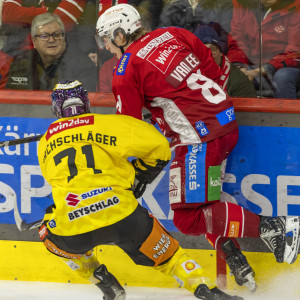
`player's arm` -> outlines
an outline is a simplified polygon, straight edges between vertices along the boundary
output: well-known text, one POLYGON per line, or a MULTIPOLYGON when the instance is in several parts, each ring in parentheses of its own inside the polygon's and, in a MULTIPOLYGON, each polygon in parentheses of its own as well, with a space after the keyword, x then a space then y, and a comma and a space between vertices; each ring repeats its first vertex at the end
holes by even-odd
POLYGON ((134 188, 134 194, 136 198, 140 197, 146 189, 146 185, 150 183, 155 179, 168 163, 171 158, 171 153, 168 141, 154 126, 145 122, 134 119, 132 121, 133 125, 132 130, 132 144, 130 155, 138 158, 132 161, 132 163, 136 174, 134 188))
POLYGON ((22 23, 31 24, 32 21, 35 16, 42 14, 47 12, 47 7, 28 7, 22 6, 23 2, 22 0, 18 0, 10 1, 5 0, 3 3, 2 10, 2 22, 5 23, 9 24, 14 23, 22 23))
MULTIPOLYGON (((83 13, 86 2, 86 0, 74 0, 70 1, 62 0, 57 7, 52 13, 58 15, 61 19, 65 26, 65 30, 68 31, 72 29, 75 25, 77 25, 79 20, 83 13)), ((45 6, 47 2, 45 0, 45 6)))
POLYGON ((118 69, 118 65, 114 75, 112 90, 116 100, 116 109, 118 114, 128 115, 141 120, 142 118, 142 109, 144 105, 144 99, 143 92, 141 89, 142 87, 137 84, 137 80, 135 78, 135 74, 128 68, 125 75, 117 75, 118 69), (120 84, 117 76, 124 76, 120 84))

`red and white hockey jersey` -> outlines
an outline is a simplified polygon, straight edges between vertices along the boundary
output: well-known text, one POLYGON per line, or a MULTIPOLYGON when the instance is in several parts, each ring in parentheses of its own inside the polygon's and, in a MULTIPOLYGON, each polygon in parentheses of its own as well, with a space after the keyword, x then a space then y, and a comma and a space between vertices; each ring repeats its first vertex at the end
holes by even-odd
POLYGON ((221 88, 227 79, 220 67, 216 64, 209 49, 192 33, 184 29, 173 27, 168 27, 152 31, 130 45, 118 63, 114 73, 112 90, 117 101, 117 113, 129 115, 142 119, 142 108, 146 107, 152 114, 153 120, 157 122, 165 136, 171 138, 171 146, 191 144, 205 142, 212 140, 238 128, 235 118, 233 104, 226 92, 221 88))
MULTIPOLYGON (((47 7, 43 6, 39 7, 26 7, 22 5, 22 0, 4 0, 2 8, 2 22, 5 24, 28 24, 30 25, 34 17, 47 12, 47 7)), ((87 0, 74 0, 70 1, 66 0, 65 1, 61 1, 53 13, 58 15, 61 19, 64 24, 67 31, 71 30, 78 22, 83 12, 87 0)))

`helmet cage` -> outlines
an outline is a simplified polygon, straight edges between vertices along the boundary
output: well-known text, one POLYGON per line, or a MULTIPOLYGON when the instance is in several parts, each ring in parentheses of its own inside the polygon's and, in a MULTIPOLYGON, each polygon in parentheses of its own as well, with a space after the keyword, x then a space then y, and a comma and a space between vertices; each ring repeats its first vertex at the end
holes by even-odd
POLYGON ((88 97, 88 93, 83 87, 81 83, 77 80, 73 81, 67 80, 68 81, 63 81, 56 84, 51 95, 52 99, 52 112, 55 116, 59 118, 68 117, 74 116, 90 112, 90 102, 88 97))

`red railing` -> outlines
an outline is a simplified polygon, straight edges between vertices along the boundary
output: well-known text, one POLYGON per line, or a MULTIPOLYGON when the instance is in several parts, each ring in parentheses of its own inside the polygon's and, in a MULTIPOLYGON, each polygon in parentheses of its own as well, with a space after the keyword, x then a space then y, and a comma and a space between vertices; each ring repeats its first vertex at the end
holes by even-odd
MULTIPOLYGON (((286 113, 300 113, 300 100, 281 99, 257 98, 232 98, 236 111, 259 112, 286 113)), ((30 91, 8 90, 0 90, 0 103, 26 104, 39 105, 50 105, 51 102, 50 97, 51 91, 30 91)), ((89 97, 91 102, 91 106, 114 107, 115 105, 115 101, 112 93, 89 93, 89 97)))

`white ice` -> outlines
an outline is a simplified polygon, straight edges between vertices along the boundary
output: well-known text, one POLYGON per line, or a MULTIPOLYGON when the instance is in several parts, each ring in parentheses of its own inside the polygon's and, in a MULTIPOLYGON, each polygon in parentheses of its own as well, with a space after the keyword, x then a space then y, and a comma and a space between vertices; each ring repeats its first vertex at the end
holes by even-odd
MULTIPOLYGON (((0 299, 3 300, 74 300, 102 300, 102 293, 96 287, 91 284, 71 284, 57 283, 35 282, 9 281, 0 281, 0 299)), ((299 286, 300 280, 300 276, 294 273, 282 278, 274 279, 272 283, 264 287, 262 291, 257 290, 254 294, 246 291, 227 291, 231 294, 237 294, 244 297, 244 300, 280 300, 284 299, 293 300, 300 300, 300 290, 299 286)), ((180 300, 178 299, 187 300, 197 299, 193 295, 184 289, 151 288, 147 287, 125 287, 127 295, 127 300, 180 300)))

